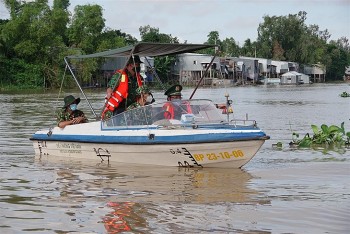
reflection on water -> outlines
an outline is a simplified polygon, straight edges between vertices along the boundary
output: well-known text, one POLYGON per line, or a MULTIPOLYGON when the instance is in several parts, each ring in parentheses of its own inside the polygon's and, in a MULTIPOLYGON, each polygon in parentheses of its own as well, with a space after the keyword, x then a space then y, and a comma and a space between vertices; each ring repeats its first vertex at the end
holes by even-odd
MULTIPOLYGON (((234 104, 234 113, 237 118, 244 118, 247 112, 272 139, 265 143, 257 154, 242 170, 169 168, 87 162, 87 161, 40 158, 34 158, 34 152, 29 138, 32 133, 43 126, 55 126, 54 107, 61 108, 62 102, 50 93, 36 94, 0 94, 1 111, 0 120, 0 233, 7 233, 159 233, 349 233, 350 186, 349 173, 350 165, 348 149, 344 154, 311 150, 299 150, 288 147, 292 131, 302 134, 311 131, 311 124, 339 125, 344 121, 346 130, 350 131, 350 98, 339 98, 339 93, 350 90, 346 84, 330 85, 263 87, 242 87, 226 89, 199 89, 194 98, 213 97, 214 101, 220 102, 224 101, 223 93, 229 92, 234 104), (271 144, 282 141, 285 146, 281 149, 274 149, 271 144)), ((90 92, 91 102, 96 109, 101 109, 104 92, 90 92)), ((83 100, 79 106, 92 120, 93 116, 89 111, 87 103, 83 100)), ((192 93, 192 89, 185 89, 183 93, 186 98, 192 93)), ((161 92, 155 94, 155 98, 164 98, 161 92)), ((77 97, 83 97, 78 93, 72 93, 77 97)))
POLYGON ((146 220, 142 218, 142 217, 138 215, 141 211, 139 204, 132 202, 110 202, 106 205, 114 210, 102 218, 105 228, 108 233, 117 233, 126 231, 130 231, 134 230, 135 232, 136 227, 140 228, 141 227, 146 227, 146 220))
MULTIPOLYGON (((230 170, 148 167, 125 165, 98 164, 73 160, 69 161, 57 158, 53 160, 45 159, 32 161, 27 156, 20 161, 27 160, 26 169, 19 170, 15 173, 11 171, 1 173, 3 178, 8 178, 1 181, 4 191, 1 196, 2 210, 12 210, 6 214, 4 226, 19 231, 27 230, 28 220, 38 220, 42 223, 51 224, 45 230, 59 230, 63 232, 79 230, 84 232, 91 231, 91 226, 86 223, 102 224, 105 229, 111 231, 131 230, 140 232, 154 229, 161 233, 173 230, 179 231, 183 228, 196 230, 202 225, 208 225, 201 223, 207 217, 197 218, 196 223, 192 224, 194 216, 201 216, 202 208, 207 212, 214 212, 222 210, 225 222, 218 225, 225 231, 228 218, 226 214, 227 204, 254 205, 261 203, 266 205, 266 199, 254 199, 258 192, 247 187, 248 183, 253 177, 244 170, 230 170), (161 219, 164 224, 159 227, 150 227, 149 222, 157 222, 161 219), (14 227, 12 221, 14 219, 23 221, 14 227), (177 221, 173 218, 181 220, 189 215, 193 216, 189 220, 177 221), (30 180, 26 179, 27 175, 22 172, 30 173, 30 180), (66 222, 64 226, 60 226, 62 222, 66 222)), ((30 222, 32 226, 31 230, 41 230, 40 226, 30 222)), ((217 217, 211 217, 212 221, 216 222, 217 217)))
POLYGON ((37 160, 37 164, 45 167, 50 166, 54 167, 61 165, 56 172, 55 181, 65 181, 64 186, 60 188, 61 197, 65 197, 69 200, 73 197, 94 197, 107 198, 114 201, 129 201, 132 196, 134 201, 141 202, 180 202, 203 203, 220 202, 224 201, 242 203, 252 202, 249 197, 257 192, 247 188, 246 184, 252 177, 249 173, 240 169, 223 169, 217 170, 208 168, 204 169, 200 168, 171 168, 143 166, 136 166, 118 163, 112 164, 103 163, 95 164, 89 162, 63 158, 56 157, 55 159, 43 158, 37 160))

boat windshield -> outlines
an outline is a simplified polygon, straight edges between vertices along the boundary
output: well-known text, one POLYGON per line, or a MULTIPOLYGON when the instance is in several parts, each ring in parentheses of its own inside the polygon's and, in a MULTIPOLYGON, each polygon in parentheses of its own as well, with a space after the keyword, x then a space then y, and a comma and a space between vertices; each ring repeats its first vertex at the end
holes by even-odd
POLYGON ((161 103, 155 103, 141 107, 136 108, 126 111, 114 116, 109 119, 102 121, 102 129, 123 128, 135 128, 136 126, 140 127, 145 125, 162 126, 180 126, 222 123, 226 121, 224 115, 215 106, 210 100, 196 99, 186 100, 182 99, 182 100, 159 102, 161 103))

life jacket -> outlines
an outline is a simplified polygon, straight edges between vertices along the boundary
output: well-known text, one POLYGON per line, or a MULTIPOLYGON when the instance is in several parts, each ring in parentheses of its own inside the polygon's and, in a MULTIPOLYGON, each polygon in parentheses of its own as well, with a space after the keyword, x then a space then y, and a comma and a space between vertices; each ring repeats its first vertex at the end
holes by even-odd
MULTIPOLYGON (((104 119, 104 116, 107 111, 109 111, 113 112, 120 104, 123 100, 127 98, 129 89, 128 84, 129 78, 127 73, 125 69, 121 70, 118 70, 115 72, 121 74, 121 76, 119 84, 117 88, 112 92, 111 96, 107 101, 105 108, 102 114, 102 119, 104 119)), ((137 82, 139 87, 143 86, 142 85, 142 79, 140 74, 136 73, 137 82)))
POLYGON ((168 102, 164 104, 163 108, 166 112, 164 114, 164 118, 167 119, 174 119, 174 107, 172 103, 170 102, 168 102))
MULTIPOLYGON (((167 112, 164 113, 164 118, 169 119, 173 119, 175 118, 175 114, 179 114, 179 113, 175 113, 175 107, 173 103, 171 102, 166 102, 163 107, 164 110, 167 111, 167 112)), ((181 101, 181 103, 177 109, 177 112, 180 111, 182 112, 180 114, 189 113, 187 114, 192 114, 192 110, 190 106, 190 103, 186 101, 181 101), (179 109, 185 106, 186 108, 185 110, 181 110, 179 109)))

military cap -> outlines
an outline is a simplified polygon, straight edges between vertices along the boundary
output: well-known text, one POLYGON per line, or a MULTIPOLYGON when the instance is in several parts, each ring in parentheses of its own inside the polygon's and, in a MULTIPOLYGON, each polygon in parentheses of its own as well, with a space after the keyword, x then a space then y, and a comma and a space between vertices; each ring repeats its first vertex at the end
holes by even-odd
POLYGON ((140 87, 139 86, 136 90, 136 94, 139 95, 141 95, 141 93, 146 94, 150 93, 150 89, 146 86, 144 85, 140 87))
POLYGON ((180 85, 175 85, 171 87, 163 94, 169 97, 170 96, 182 96, 181 92, 182 90, 182 86, 180 85))

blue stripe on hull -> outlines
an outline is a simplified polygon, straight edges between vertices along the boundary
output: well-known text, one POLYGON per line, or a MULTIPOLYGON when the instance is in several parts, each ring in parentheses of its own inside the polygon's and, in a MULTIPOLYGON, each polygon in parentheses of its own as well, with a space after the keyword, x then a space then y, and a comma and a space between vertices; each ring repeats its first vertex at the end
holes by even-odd
POLYGON ((153 140, 146 136, 114 136, 84 135, 62 135, 54 134, 50 136, 46 134, 34 134, 31 140, 48 141, 67 141, 78 142, 101 143, 131 144, 160 144, 183 143, 194 143, 215 142, 219 142, 247 140, 259 139, 264 137, 267 135, 262 132, 257 132, 253 133, 228 133, 206 134, 191 135, 171 136, 159 136, 155 135, 153 140))

